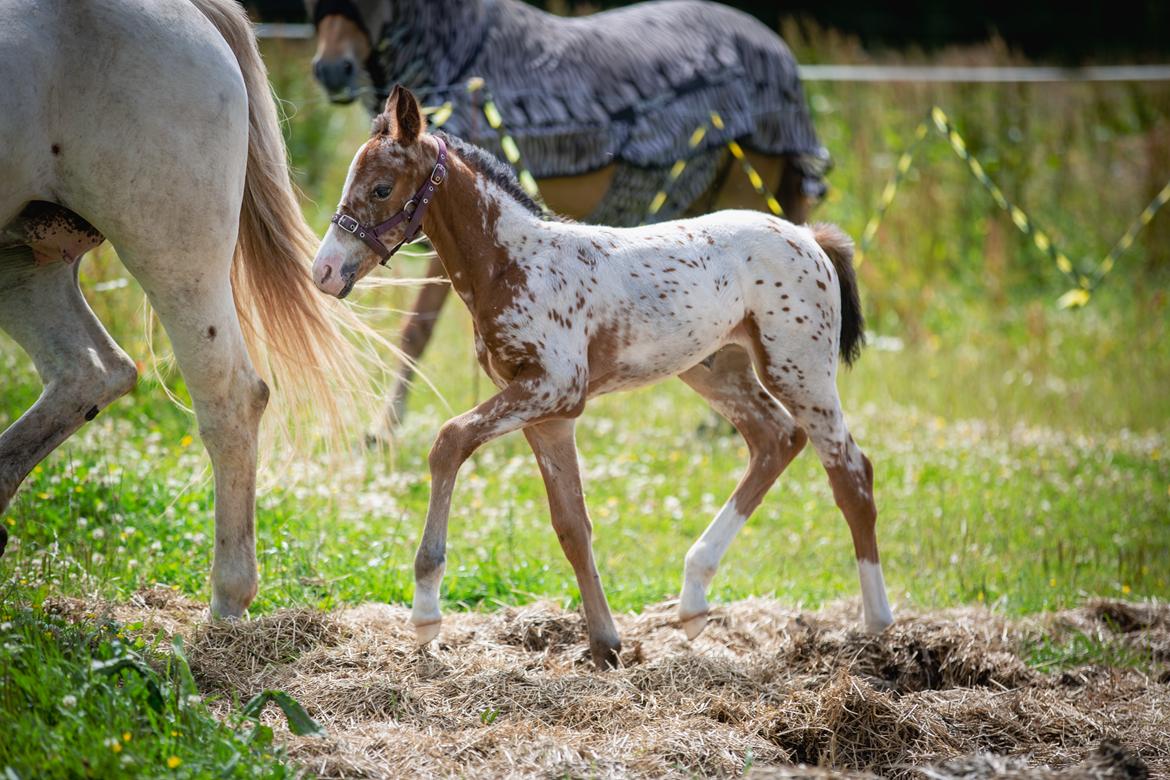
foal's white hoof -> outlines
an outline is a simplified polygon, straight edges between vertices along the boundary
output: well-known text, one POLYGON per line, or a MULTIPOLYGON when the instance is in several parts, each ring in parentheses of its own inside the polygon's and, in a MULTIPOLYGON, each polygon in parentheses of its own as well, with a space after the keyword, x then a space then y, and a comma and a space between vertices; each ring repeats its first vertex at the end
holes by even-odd
POLYGON ((708 620, 708 613, 704 612, 688 618, 681 619, 682 627, 688 639, 693 640, 697 638, 706 627, 708 620))
POLYGON ((425 646, 435 639, 439 634, 441 626, 441 620, 435 621, 423 624, 415 624, 416 642, 419 647, 425 646))

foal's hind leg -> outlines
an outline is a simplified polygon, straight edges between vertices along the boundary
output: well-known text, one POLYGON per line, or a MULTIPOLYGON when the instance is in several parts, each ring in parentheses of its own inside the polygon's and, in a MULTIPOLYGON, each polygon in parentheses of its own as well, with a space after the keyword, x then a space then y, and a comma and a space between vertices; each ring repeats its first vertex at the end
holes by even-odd
POLYGON ((617 667, 620 642, 594 560, 591 542, 592 527, 584 500, 580 475, 573 420, 551 420, 526 428, 524 432, 535 454, 548 494, 552 524, 564 552, 574 570, 582 597, 593 660, 599 668, 617 667))
POLYGON ((756 345, 757 372, 770 393, 782 401, 811 440, 828 474, 836 502, 851 530, 859 570, 865 626, 868 630, 878 632, 893 622, 887 598, 875 534, 876 512, 873 490, 873 471, 871 463, 856 444, 846 427, 835 382, 836 355, 817 356, 809 352, 797 353, 797 359, 767 345, 797 343, 800 333, 777 337, 773 342, 762 341, 756 345), (811 358, 824 357, 819 363, 811 358))
POLYGON ((750 358, 739 346, 729 346, 716 353, 709 365, 701 364, 681 374, 680 378, 706 399, 715 410, 733 424, 745 439, 749 449, 749 466, 732 495, 708 527, 687 553, 678 614, 688 638, 694 639, 706 625, 708 609, 706 594, 720 561, 737 533, 762 500, 765 494, 781 473, 804 446, 806 437, 783 407, 765 391, 753 373, 750 358))
POLYGON ((39 461, 101 410, 134 387, 138 373, 132 360, 115 344, 89 308, 77 284, 77 267, 59 263, 37 266, 33 261, 31 250, 0 252, 0 327, 15 339, 33 360, 44 386, 41 396, 27 412, 0 435, 0 514, 4 511, 20 483, 39 461))

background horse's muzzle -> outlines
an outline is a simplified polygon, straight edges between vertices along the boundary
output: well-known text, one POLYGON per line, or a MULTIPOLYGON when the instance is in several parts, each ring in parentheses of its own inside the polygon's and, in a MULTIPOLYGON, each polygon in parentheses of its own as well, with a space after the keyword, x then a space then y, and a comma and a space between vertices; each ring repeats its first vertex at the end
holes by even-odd
POLYGON ((313 63, 313 75, 325 90, 331 102, 338 103, 350 103, 356 98, 358 91, 357 85, 358 65, 351 57, 346 56, 329 59, 319 59, 313 63))

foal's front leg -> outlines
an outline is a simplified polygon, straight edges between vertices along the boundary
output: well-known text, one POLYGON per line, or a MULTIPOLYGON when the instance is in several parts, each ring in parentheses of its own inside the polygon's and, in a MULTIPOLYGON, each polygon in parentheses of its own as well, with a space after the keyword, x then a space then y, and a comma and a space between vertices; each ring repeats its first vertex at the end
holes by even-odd
POLYGON ((584 500, 574 430, 574 422, 570 420, 551 420, 525 429, 525 434, 535 455, 545 483, 549 501, 552 524, 562 548, 576 575, 584 607, 592 657, 599 669, 617 667, 621 645, 594 560, 591 542, 592 527, 584 500))
POLYGON ((424 646, 436 637, 440 628, 439 592, 444 571, 447 530, 451 499, 457 472, 465 460, 480 446, 490 440, 544 419, 578 416, 583 406, 584 386, 572 380, 562 381, 541 373, 518 377, 501 392, 469 411, 449 421, 442 427, 430 452, 431 493, 425 527, 415 561, 415 590, 411 620, 415 627, 418 643, 424 646))

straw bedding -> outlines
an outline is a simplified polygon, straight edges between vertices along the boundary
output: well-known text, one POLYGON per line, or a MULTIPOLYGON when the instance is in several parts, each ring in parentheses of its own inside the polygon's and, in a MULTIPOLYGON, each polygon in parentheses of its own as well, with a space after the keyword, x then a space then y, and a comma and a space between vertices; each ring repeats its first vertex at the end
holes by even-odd
MULTIPOLYGON (((624 640, 623 669, 602 674, 590 666, 582 616, 547 603, 486 613, 448 613, 437 646, 418 652, 404 607, 370 604, 332 613, 294 608, 246 622, 205 624, 203 606, 165 590, 152 590, 108 608, 114 618, 186 636, 189 660, 202 692, 226 712, 233 694, 241 700, 266 687, 289 691, 329 732, 325 738, 280 737, 294 758, 320 777, 685 777, 704 775, 753 777, 1128 778, 1170 776, 1170 606, 1094 600, 1077 609, 1012 621, 982 608, 899 614, 896 624, 877 638, 858 632, 854 605, 837 605, 815 613, 792 611, 771 600, 752 599, 722 607, 695 644, 685 642, 668 603, 616 618, 624 640), (1090 665, 1053 671, 1023 661, 1036 643, 1076 641, 1107 648, 1094 656, 1119 659, 1117 666, 1090 665)), ((94 608, 61 601, 55 607, 66 613, 94 608)))

